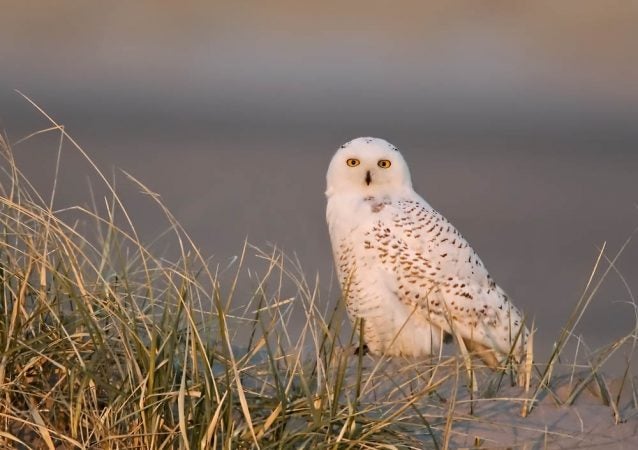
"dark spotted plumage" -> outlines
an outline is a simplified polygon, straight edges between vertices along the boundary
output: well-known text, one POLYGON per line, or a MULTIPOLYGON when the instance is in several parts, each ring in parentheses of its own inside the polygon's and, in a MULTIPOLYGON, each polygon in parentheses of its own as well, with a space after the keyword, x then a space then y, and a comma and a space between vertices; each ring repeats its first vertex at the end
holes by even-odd
POLYGON ((333 158, 328 173, 328 201, 327 216, 336 265, 348 311, 352 318, 364 318, 364 338, 371 352, 418 356, 437 353, 445 337, 451 334, 461 338, 469 348, 481 352, 481 356, 490 366, 495 366, 507 356, 516 342, 513 354, 520 361, 524 351, 524 343, 528 334, 519 311, 489 275, 482 261, 459 232, 444 217, 413 191, 407 166, 397 149, 381 139, 359 138, 343 146, 333 158), (347 167, 344 160, 355 157, 361 163, 356 167, 347 167), (389 168, 379 168, 376 163, 382 159, 391 161, 389 168))

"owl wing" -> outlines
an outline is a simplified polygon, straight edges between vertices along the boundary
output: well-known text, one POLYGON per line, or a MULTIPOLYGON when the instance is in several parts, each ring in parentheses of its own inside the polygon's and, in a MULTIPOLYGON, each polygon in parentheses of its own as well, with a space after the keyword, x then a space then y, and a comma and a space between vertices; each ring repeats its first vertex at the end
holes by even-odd
MULTIPOLYGON (((399 299, 406 304, 417 306, 429 321, 446 331, 460 335, 466 343, 478 344, 473 347, 492 349, 501 358, 509 354, 514 342, 522 342, 527 336, 527 330, 523 329, 523 338, 519 338, 519 330, 523 325, 521 314, 501 288, 493 281, 481 260, 458 231, 440 214, 429 206, 424 200, 418 198, 414 200, 403 200, 386 206, 371 231, 376 239, 379 260, 388 272, 394 274, 394 288, 399 299)), ((522 353, 522 344, 514 354, 519 357, 522 353)))

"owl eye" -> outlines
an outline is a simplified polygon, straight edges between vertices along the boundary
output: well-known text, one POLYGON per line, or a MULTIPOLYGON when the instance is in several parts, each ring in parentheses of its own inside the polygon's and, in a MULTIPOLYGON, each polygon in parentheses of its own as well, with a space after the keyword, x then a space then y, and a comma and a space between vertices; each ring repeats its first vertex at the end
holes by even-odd
POLYGON ((384 168, 389 168, 391 165, 391 161, 387 160, 379 160, 377 164, 378 164, 379 167, 384 168))
POLYGON ((349 158, 348 160, 347 158, 346 164, 350 167, 355 167, 359 165, 360 163, 361 162, 357 159, 353 158, 349 158))

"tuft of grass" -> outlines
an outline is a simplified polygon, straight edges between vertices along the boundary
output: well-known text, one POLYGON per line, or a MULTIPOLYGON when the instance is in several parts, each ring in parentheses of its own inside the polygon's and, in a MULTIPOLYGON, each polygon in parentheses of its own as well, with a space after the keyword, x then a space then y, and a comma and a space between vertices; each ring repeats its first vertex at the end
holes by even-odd
MULTIPOLYGON (((300 264, 275 248, 264 250, 245 243, 239 257, 228 267, 213 266, 156 195, 128 173, 124 176, 150 198, 166 218, 167 230, 160 239, 178 250, 173 260, 161 256, 139 236, 122 197, 81 147, 49 116, 52 126, 38 133, 59 133, 57 173, 62 145, 69 144, 88 161, 107 194, 90 208, 79 206, 55 210, 55 186, 47 199, 36 191, 18 167, 7 139, 0 138, 0 382, 0 446, 8 448, 129 448, 152 449, 265 448, 453 448, 460 442, 489 446, 495 443, 459 426, 482 422, 480 405, 513 405, 527 417, 544 395, 568 406, 594 380, 603 403, 608 404, 620 422, 620 391, 615 398, 600 368, 618 348, 635 347, 636 330, 590 356, 587 373, 576 376, 577 363, 567 364, 575 379, 567 399, 561 400, 552 383, 561 355, 601 281, 586 290, 557 341, 556 349, 543 369, 534 365, 529 342, 524 387, 502 386, 503 374, 487 371, 465 350, 459 355, 442 354, 430 361, 413 361, 355 355, 353 348, 363 345, 358 323, 350 332, 341 302, 334 305, 321 295, 319 278, 308 280, 300 264)), ((636 396, 629 356, 621 387, 636 396)), ((559 436, 541 427, 537 428, 539 442, 559 436)), ((605 274, 615 269, 613 257, 605 274)), ((596 267, 605 260, 602 251, 596 267)))

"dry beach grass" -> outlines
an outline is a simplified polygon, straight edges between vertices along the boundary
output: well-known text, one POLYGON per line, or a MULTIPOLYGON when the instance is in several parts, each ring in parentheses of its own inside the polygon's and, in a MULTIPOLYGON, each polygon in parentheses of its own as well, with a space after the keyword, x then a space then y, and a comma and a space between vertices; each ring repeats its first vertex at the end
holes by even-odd
POLYGON ((276 249, 262 250, 245 244, 235 263, 223 268, 206 259, 157 196, 132 177, 127 176, 166 216, 167 232, 159 238, 177 248, 178 258, 166 259, 140 237, 117 190, 65 130, 51 119, 51 127, 37 133, 58 133, 61 144, 83 154, 108 194, 90 208, 81 206, 55 210, 54 191, 42 197, 20 172, 7 139, 1 139, 0 234, 0 448, 99 448, 180 449, 233 448, 580 448, 638 444, 638 395, 632 364, 638 325, 601 349, 591 351, 573 332, 607 274, 615 270, 614 259, 602 248, 582 295, 557 337, 548 361, 526 361, 527 379, 523 386, 514 386, 512 373, 484 370, 478 360, 454 348, 431 361, 376 359, 351 351, 361 343, 349 328, 341 305, 330 309, 318 279, 308 279, 298 262, 276 249), (604 373, 607 360, 624 354, 626 370, 611 377, 604 373), (303 310, 304 323, 292 325, 293 310, 303 310))

